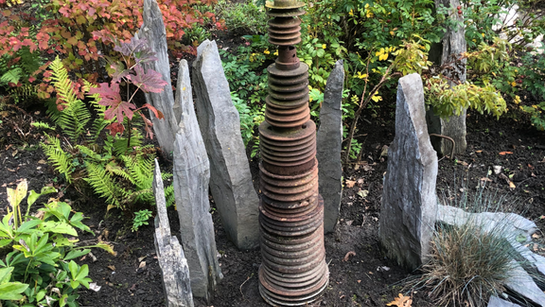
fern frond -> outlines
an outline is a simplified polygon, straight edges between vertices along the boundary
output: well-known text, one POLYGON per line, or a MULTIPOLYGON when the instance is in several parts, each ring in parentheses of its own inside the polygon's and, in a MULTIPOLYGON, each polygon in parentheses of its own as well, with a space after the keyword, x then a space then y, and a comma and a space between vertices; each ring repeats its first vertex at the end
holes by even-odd
POLYGON ((175 202, 174 187, 171 183, 171 185, 167 186, 164 190, 166 202, 166 206, 168 207, 174 204, 175 202))
POLYGON ((58 57, 49 65, 52 71, 51 79, 59 98, 63 101, 63 105, 65 108, 57 119, 57 123, 74 142, 85 132, 85 127, 91 116, 84 103, 84 102, 77 98, 76 94, 73 89, 73 82, 69 79, 67 71, 58 57))
POLYGON ((30 124, 35 127, 40 129, 44 129, 55 130, 55 128, 50 126, 50 125, 44 122, 34 122, 30 124))
POLYGON ((87 163, 87 170, 88 176, 84 179, 94 190, 100 197, 106 198, 106 202, 109 204, 119 208, 123 208, 120 200, 118 197, 118 189, 116 189, 116 184, 106 169, 99 165, 91 163, 87 163))
POLYGON ((106 165, 106 170, 112 174, 116 175, 120 177, 121 177, 129 182, 134 185, 136 184, 131 175, 118 165, 114 163, 108 163, 110 164, 106 165))
POLYGON ((19 87, 12 88, 9 90, 9 94, 12 98, 13 96, 14 101, 16 104, 30 99, 36 96, 37 92, 37 88, 35 85, 24 83, 23 85, 19 87))
POLYGON ((154 160, 147 155, 140 153, 135 156, 121 156, 122 159, 137 188, 137 190, 141 190, 146 189, 151 187, 153 179, 154 160))
POLYGON ((11 69, 5 73, 0 77, 0 83, 4 84, 13 83, 17 84, 19 81, 23 72, 22 68, 18 67, 11 69))
POLYGON ((151 188, 147 188, 149 189, 146 189, 135 191, 126 195, 124 199, 124 203, 129 204, 141 202, 139 203, 146 203, 150 204, 155 202, 153 191, 151 188))
POLYGON ((81 154, 85 155, 83 160, 87 160, 89 158, 93 159, 97 162, 105 161, 109 159, 103 157, 92 149, 84 145, 76 145, 75 147, 78 149, 81 154))
POLYGON ((119 156, 121 155, 125 155, 131 151, 133 147, 141 147, 142 143, 143 136, 142 135, 138 130, 133 130, 129 146, 127 138, 121 138, 123 137, 116 138, 116 139, 113 143, 113 150, 115 154, 119 156))
POLYGON ((44 133, 49 143, 49 144, 42 143, 40 144, 44 151, 47 157, 50 164, 54 166, 56 171, 64 175, 68 183, 72 183, 72 176, 71 176, 73 168, 72 163, 72 156, 64 151, 61 146, 60 140, 53 136, 50 136, 46 133, 44 133))
POLYGON ((21 58, 20 62, 19 62, 25 73, 25 75, 30 75, 37 71, 43 63, 42 62, 39 52, 31 52, 29 48, 28 47, 24 47, 19 50, 18 54, 21 58))

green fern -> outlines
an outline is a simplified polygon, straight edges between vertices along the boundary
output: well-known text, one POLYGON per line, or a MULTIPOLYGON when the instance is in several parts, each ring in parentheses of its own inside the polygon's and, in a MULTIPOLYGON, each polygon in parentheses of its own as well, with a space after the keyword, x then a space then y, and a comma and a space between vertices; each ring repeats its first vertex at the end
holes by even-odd
POLYGON ((90 184, 90 185, 98 195, 105 198, 109 209, 113 207, 123 208, 121 200, 119 198, 121 189, 118 187, 116 187, 116 183, 112 177, 106 170, 105 168, 100 165, 92 163, 87 163, 87 178, 84 178, 85 181, 90 184))
POLYGON ((65 152, 61 146, 60 140, 53 136, 50 136, 46 133, 44 133, 46 137, 49 144, 43 143, 40 144, 44 151, 50 163, 54 166, 56 171, 64 175, 67 182, 70 183, 72 182, 72 175, 73 171, 72 158, 73 158, 71 154, 65 152))
POLYGON ((50 126, 50 125, 44 122, 34 122, 30 124, 35 127, 40 129, 44 129, 55 130, 55 128, 50 126))
POLYGON ((71 139, 75 143, 83 133, 86 132, 85 128, 91 117, 91 115, 84 102, 77 98, 76 94, 73 89, 73 84, 68 75, 67 71, 58 57, 49 66, 52 70, 52 74, 51 79, 57 93, 58 98, 62 101, 61 105, 65 108, 56 119, 56 124, 60 126, 71 139))
POLYGON ((23 73, 23 72, 22 68, 18 67, 14 67, 16 68, 11 69, 5 73, 0 77, 0 84, 2 84, 6 85, 11 82, 12 83, 17 84, 20 80, 23 73))

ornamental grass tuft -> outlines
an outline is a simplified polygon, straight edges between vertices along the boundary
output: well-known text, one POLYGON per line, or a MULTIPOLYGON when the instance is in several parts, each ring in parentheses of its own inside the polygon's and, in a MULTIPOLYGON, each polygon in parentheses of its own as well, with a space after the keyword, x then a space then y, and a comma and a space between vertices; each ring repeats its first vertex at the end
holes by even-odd
MULTIPOLYGON (((497 223, 495 227, 490 227, 486 221, 469 218, 465 223, 457 226, 442 224, 436 225, 431 251, 428 261, 421 268, 422 274, 420 278, 411 282, 412 288, 426 291, 436 306, 463 306, 474 307, 487 306, 489 299, 491 295, 501 296, 505 289, 503 284, 510 276, 510 272, 517 263, 513 260, 511 244, 504 238, 508 237, 506 223, 497 223)), ((501 208, 505 208, 507 198, 496 193, 489 194, 482 186, 474 195, 470 196, 467 188, 454 191, 462 191, 460 194, 444 198, 444 202, 469 212, 497 211, 501 208)))

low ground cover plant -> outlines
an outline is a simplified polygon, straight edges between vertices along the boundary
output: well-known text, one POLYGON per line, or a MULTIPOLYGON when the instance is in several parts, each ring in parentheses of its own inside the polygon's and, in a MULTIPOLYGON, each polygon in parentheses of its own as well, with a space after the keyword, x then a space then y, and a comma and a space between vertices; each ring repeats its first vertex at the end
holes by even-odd
POLYGON ((115 253, 110 245, 104 242, 86 246, 78 245, 78 230, 95 234, 83 222, 84 218, 82 212, 73 212, 71 207, 68 203, 52 199, 33 215, 30 214, 32 206, 40 196, 56 192, 53 187, 45 187, 38 193, 33 190, 27 195, 28 184, 26 180, 22 180, 15 189, 7 188, 8 199, 10 206, 7 213, 0 223, 0 298, 5 306, 50 306, 54 305, 75 307, 79 306, 76 301, 78 297, 77 291, 82 286, 89 288, 91 280, 88 276, 89 270, 87 265, 78 265, 74 260, 88 254, 92 248, 101 248, 111 253, 115 253), (22 201, 27 197, 26 213, 22 214, 22 201))

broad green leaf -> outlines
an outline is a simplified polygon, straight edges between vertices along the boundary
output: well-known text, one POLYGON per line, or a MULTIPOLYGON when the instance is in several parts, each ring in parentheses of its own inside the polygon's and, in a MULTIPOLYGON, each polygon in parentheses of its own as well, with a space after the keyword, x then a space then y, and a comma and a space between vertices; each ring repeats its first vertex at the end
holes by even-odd
POLYGON ((29 194, 27 199, 27 203, 29 206, 33 204, 42 194, 38 193, 33 190, 31 190, 29 194))
POLYGON ((11 239, 1 239, 0 242, 0 248, 1 248, 10 244, 13 240, 11 239))
POLYGON ((71 260, 68 265, 71 275, 72 279, 76 279, 76 277, 78 273, 79 265, 78 267, 77 263, 72 260, 71 260))
POLYGON ((39 302, 40 301, 44 298, 46 294, 46 290, 44 289, 43 289, 39 291, 36 296, 36 300, 39 302))
POLYGON ((11 272, 13 271, 14 267, 6 267, 8 268, 4 268, 0 269, 0 285, 5 283, 9 282, 9 281, 11 277, 11 272))
POLYGON ((85 265, 81 266, 79 271, 75 279, 79 281, 80 281, 87 277, 89 272, 89 269, 87 264, 83 264, 85 265))
POLYGON ((37 256, 35 259, 40 262, 48 264, 52 266, 56 266, 57 264, 54 262, 61 257, 61 254, 56 252, 47 252, 37 256))
POLYGON ((47 232, 66 234, 74 236, 77 236, 77 233, 75 229, 71 226, 63 222, 60 222, 48 221, 41 224, 40 230, 47 232))
POLYGON ((71 250, 64 258, 65 261, 71 260, 82 256, 87 254, 92 250, 88 249, 83 249, 85 250, 71 250))
POLYGON ((23 223, 16 231, 17 234, 24 234, 22 233, 30 234, 33 229, 33 228, 42 223, 42 221, 38 219, 33 219, 35 220, 30 220, 23 223))
POLYGON ((57 189, 51 186, 45 186, 43 187, 42 188, 40 194, 43 195, 57 192, 57 189))
POLYGON ((51 243, 48 245, 49 238, 49 234, 47 233, 45 233, 40 239, 37 243, 36 247, 35 248, 35 253, 39 253, 51 250, 52 248, 53 250, 53 246, 51 243))
POLYGON ((23 298, 23 296, 19 294, 23 292, 29 287, 27 286, 29 285, 18 282, 11 282, 4 284, 0 285, 0 300, 18 300, 22 298, 23 298))
POLYGON ((80 285, 79 281, 73 280, 72 281, 71 279, 70 284, 73 289, 76 289, 80 285))

